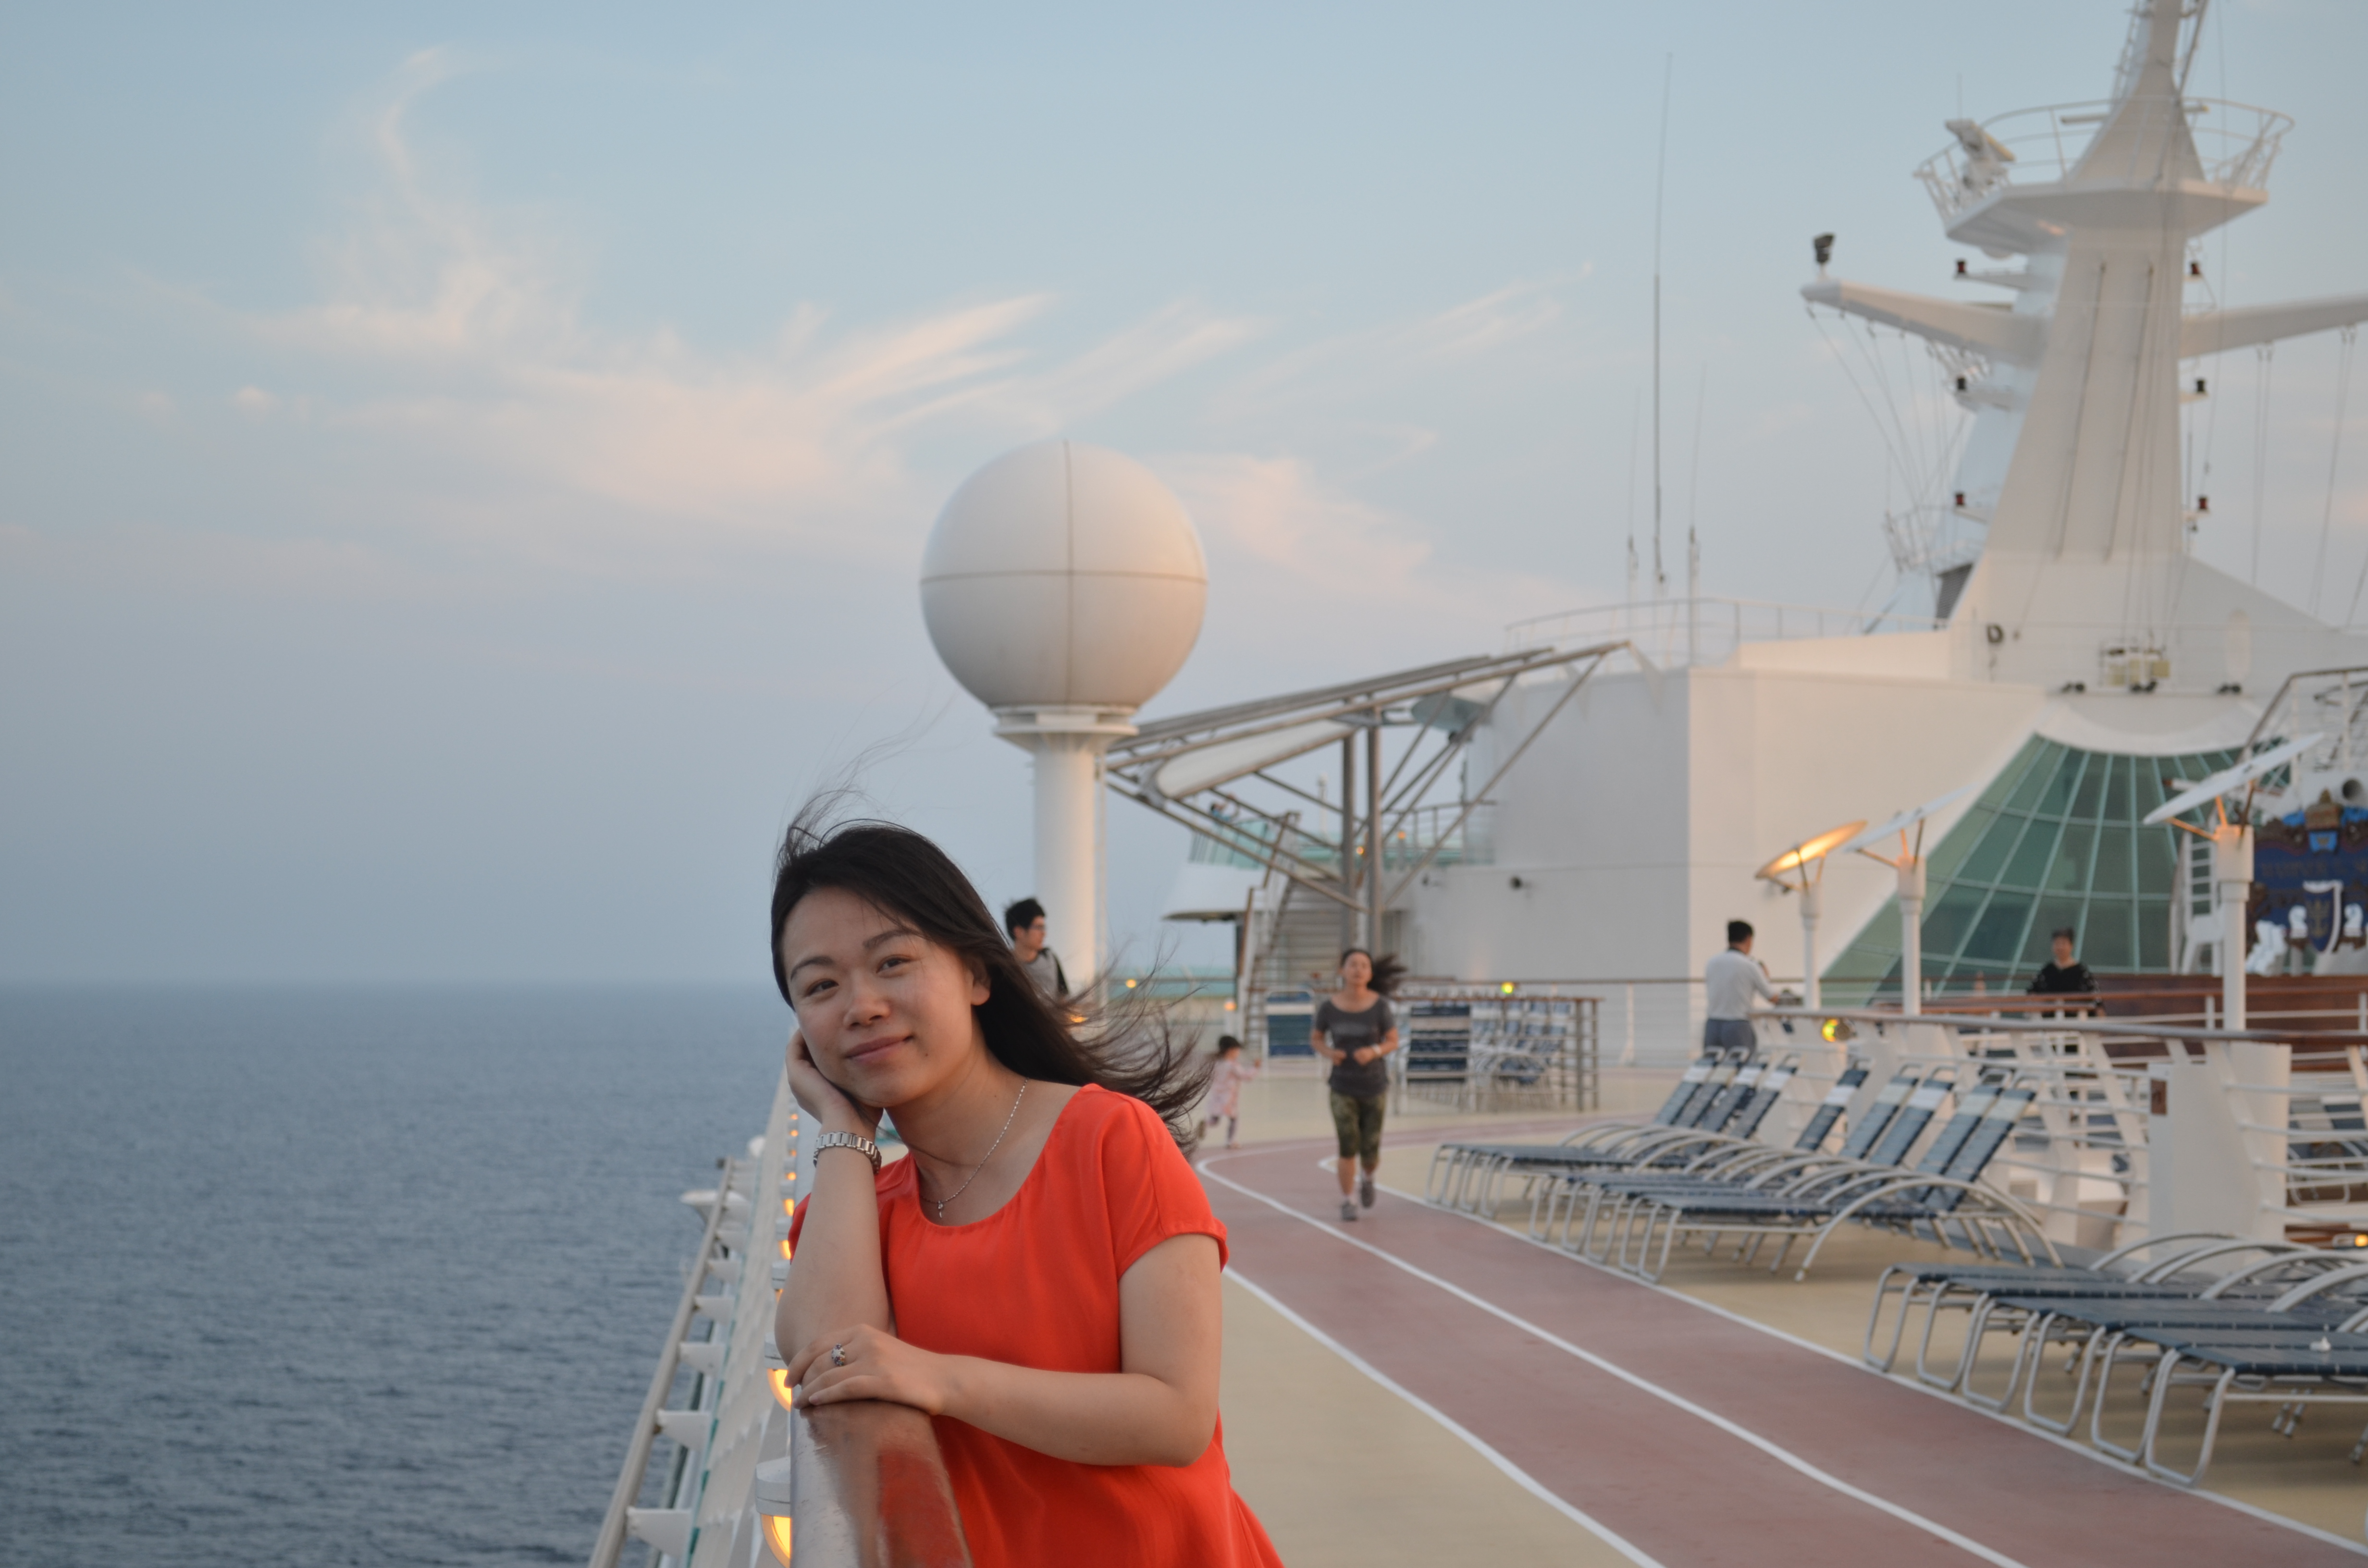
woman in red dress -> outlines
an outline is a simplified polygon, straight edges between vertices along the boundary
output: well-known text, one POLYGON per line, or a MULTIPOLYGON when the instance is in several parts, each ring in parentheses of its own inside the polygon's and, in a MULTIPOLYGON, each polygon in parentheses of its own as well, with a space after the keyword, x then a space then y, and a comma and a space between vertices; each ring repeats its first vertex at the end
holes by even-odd
POLYGON ((776 979, 799 1017, 788 1067, 808 1139, 824 1146, 794 1222, 796 1260, 780 1301, 776 1331, 803 1405, 873 1398, 913 1405, 932 1416, 973 1560, 981 1568, 1078 1562, 1281 1568, 1262 1528, 1231 1487, 1217 1409, 1224 1234, 1178 1143, 1206 1073, 1181 1052, 1085 1037, 1028 982, 984 903, 949 858, 924 836, 885 824, 856 824, 825 835, 793 826, 781 852, 771 914, 776 979), (911 1157, 880 1167, 871 1141, 883 1109, 892 1113, 911 1157))

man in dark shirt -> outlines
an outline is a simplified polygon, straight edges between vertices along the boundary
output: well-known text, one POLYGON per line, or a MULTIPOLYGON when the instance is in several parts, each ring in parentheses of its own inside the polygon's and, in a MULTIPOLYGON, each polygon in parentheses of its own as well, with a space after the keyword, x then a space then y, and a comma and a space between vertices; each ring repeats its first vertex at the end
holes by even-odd
POLYGON ((2093 995, 2097 989, 2096 980, 2089 967, 2075 958, 2075 932, 2071 926, 2057 928, 2053 934, 2053 960, 2042 968, 2027 990, 2028 994, 2070 994, 2093 995))

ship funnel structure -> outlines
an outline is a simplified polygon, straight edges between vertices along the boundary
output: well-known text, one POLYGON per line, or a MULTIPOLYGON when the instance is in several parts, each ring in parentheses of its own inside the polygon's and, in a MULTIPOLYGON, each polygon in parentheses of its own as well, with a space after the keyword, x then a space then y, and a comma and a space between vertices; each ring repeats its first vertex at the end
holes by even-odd
POLYGON ((2008 267, 1957 267, 1956 279, 2004 298, 1939 299, 1820 276, 1801 290, 1809 302, 1922 337, 1939 361, 1943 388, 1974 417, 1952 477, 1916 472, 1915 551, 1894 557, 1930 579, 1936 612, 1952 621, 1961 675, 2070 687, 2105 678, 2104 647, 2147 649, 2151 662, 2180 665, 2179 638, 2237 613, 2275 619, 2283 607, 2190 559, 2192 530, 2215 513, 2182 487, 2180 361, 2368 320, 2368 295, 2221 310, 2192 244, 2197 237, 2266 203, 2268 174, 2292 121, 2270 110, 2186 95, 2205 6, 2171 0, 2140 0, 2110 99, 1945 122, 1951 141, 1917 170, 1950 239, 2008 267))

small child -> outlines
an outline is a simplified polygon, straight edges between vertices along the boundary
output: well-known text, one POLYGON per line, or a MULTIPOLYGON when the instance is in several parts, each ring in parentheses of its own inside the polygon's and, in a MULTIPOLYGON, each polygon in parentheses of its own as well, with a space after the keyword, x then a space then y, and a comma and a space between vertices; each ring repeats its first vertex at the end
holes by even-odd
POLYGON ((1230 1035, 1222 1035, 1216 1045, 1216 1064, 1211 1077, 1205 1107, 1206 1126, 1212 1131, 1221 1119, 1226 1123, 1226 1149, 1236 1148, 1240 1085, 1257 1075, 1258 1069, 1244 1061, 1242 1041, 1230 1035))

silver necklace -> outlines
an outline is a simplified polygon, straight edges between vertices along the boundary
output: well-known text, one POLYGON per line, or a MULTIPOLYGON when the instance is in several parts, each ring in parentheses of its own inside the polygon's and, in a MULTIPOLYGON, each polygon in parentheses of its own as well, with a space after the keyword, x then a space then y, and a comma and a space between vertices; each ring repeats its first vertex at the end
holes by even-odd
POLYGON ((934 1200, 939 1222, 944 1223, 947 1206, 961 1197, 991 1159, 1012 1123, 1024 1096, 1027 1081, 1023 1078, 1010 1112, 994 1142, 962 1186, 945 1199, 934 1200))

